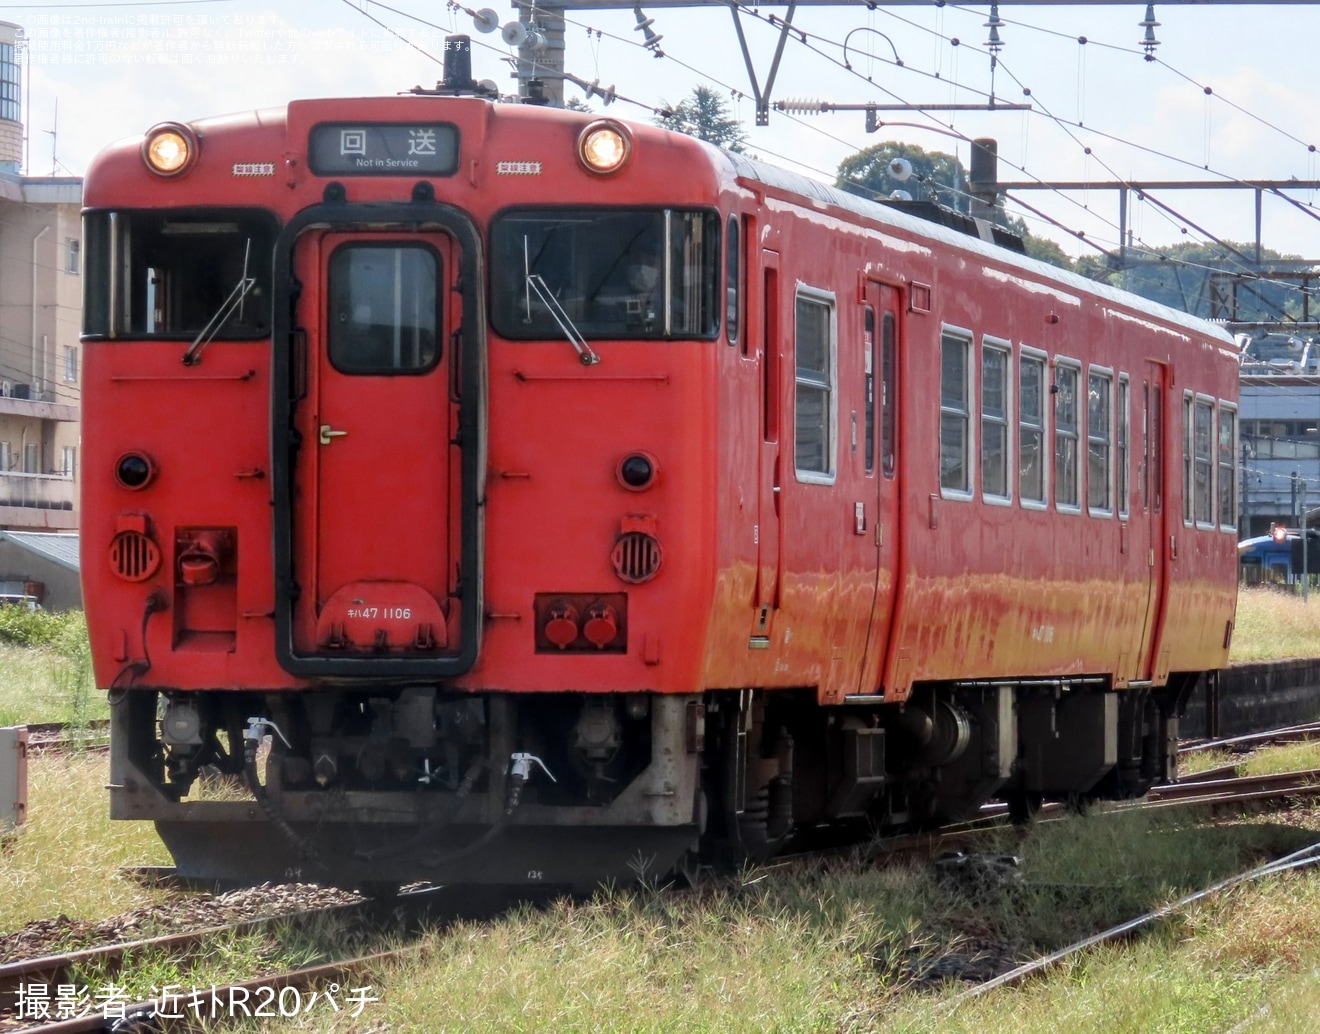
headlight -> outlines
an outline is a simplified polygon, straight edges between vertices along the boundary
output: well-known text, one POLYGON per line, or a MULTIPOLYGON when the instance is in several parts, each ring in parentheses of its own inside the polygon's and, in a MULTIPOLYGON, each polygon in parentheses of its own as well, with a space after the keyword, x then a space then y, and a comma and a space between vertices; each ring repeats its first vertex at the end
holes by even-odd
POLYGON ((142 155, 144 162, 151 171, 163 177, 177 176, 187 170, 195 161, 198 150, 198 140, 190 128, 178 123, 162 123, 149 130, 142 145, 142 155))
POLYGON ((631 138, 629 133, 621 124, 608 120, 597 120, 585 127, 578 139, 578 155, 585 168, 592 172, 603 174, 615 173, 626 164, 631 154, 631 138))

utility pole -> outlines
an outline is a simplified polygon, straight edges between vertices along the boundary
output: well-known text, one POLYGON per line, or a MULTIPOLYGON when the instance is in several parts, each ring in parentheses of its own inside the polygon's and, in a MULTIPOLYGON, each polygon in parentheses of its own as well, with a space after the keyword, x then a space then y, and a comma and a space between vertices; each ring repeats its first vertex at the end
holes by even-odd
POLYGON ((1299 489, 1301 508, 1302 571, 1303 585, 1302 595, 1304 604, 1308 601, 1309 587, 1309 545, 1307 529, 1306 490, 1306 482, 1304 478, 1300 482, 1299 489))

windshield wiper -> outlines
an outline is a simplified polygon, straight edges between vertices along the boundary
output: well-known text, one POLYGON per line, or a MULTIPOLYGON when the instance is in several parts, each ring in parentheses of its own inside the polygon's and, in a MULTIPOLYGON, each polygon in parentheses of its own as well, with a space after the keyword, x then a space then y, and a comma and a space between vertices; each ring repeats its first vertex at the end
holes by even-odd
POLYGON ((229 317, 237 310, 241 313, 245 298, 255 285, 255 278, 248 276, 251 241, 250 237, 246 243, 242 275, 218 310, 198 334, 183 357, 183 365, 195 365, 200 362, 200 352, 213 338, 229 317))
MULTIPOLYGON (((540 274, 531 273, 528 251, 528 240, 525 235, 524 242, 525 285, 544 304, 561 331, 575 350, 582 365, 589 366, 600 363, 600 356, 595 353, 573 323, 569 316, 549 289, 540 274)), ((530 292, 526 297, 527 316, 526 323, 531 321, 530 292)))
POLYGON ((546 307, 562 332, 576 351, 580 362, 586 366, 594 365, 600 362, 600 357, 592 350, 571 319, 551 293, 539 274, 527 274, 526 283, 546 307))

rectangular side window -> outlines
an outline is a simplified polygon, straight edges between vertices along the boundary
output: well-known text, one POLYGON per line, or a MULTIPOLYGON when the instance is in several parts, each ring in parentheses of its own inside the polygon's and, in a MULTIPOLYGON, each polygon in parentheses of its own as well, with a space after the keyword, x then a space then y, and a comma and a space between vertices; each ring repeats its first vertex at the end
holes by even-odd
POLYGON ((73 238, 66 238, 66 261, 65 270, 67 273, 77 275, 80 271, 80 240, 73 238))
POLYGON ((877 343, 875 335, 875 314, 873 308, 867 307, 864 311, 864 388, 865 406, 864 410, 865 470, 867 474, 873 473, 875 458, 875 431, 877 404, 876 385, 876 357, 877 343))
POLYGON ((1108 372, 1088 371, 1087 420, 1087 491, 1088 509, 1093 513, 1104 515, 1112 514, 1112 376, 1108 372))
POLYGON ((970 340, 946 330, 942 335, 941 348, 940 480, 941 488, 956 493, 970 493, 971 479, 969 468, 970 448, 970 407, 969 362, 970 340))
POLYGON ((737 345, 740 328, 741 284, 740 263, 741 236, 738 217, 733 215, 729 217, 726 247, 726 329, 728 345, 737 345))
POLYGON ((1218 484, 1219 506, 1219 524, 1226 530, 1236 530, 1237 522, 1237 458, 1238 454, 1236 430, 1237 412, 1221 403, 1220 410, 1218 449, 1219 480, 1218 484))
POLYGON ((1213 449, 1213 406, 1211 402, 1198 400, 1195 406, 1194 439, 1195 457, 1194 475, 1195 485, 1195 518, 1198 523, 1208 524, 1214 521, 1213 500, 1213 449))
POLYGON ((802 480, 824 480, 832 478, 834 445, 832 435, 835 356, 834 309, 832 297, 798 293, 795 312, 795 461, 797 473, 809 475, 802 480))
POLYGON ((64 346, 64 380, 72 384, 78 380, 78 350, 76 346, 64 346))
POLYGON ((1007 348, 983 343, 981 377, 981 489, 984 496, 1005 499, 1009 497, 1008 460, 1009 442, 1008 433, 1010 354, 1007 348))
POLYGON ((1019 425, 1018 434, 1019 490, 1022 501, 1044 505, 1047 501, 1047 491, 1045 439, 1045 362, 1043 357, 1030 355, 1024 351, 1020 358, 1019 369, 1019 425))
POLYGON ((1194 500, 1192 488, 1193 478, 1193 400, 1190 394, 1184 396, 1183 419, 1183 443, 1184 447, 1183 466, 1183 519, 1186 524, 1192 523, 1194 511, 1194 500))
POLYGON ((1055 371, 1055 395, 1054 418, 1055 504, 1058 509, 1080 509, 1078 450, 1079 444, 1078 398, 1079 370, 1074 366, 1060 364, 1055 371))
POLYGON ((1130 476, 1129 466, 1130 462, 1129 442, 1130 438, 1130 384, 1127 374, 1120 374, 1119 381, 1117 440, 1117 476, 1118 490, 1117 507, 1120 518, 1127 517, 1129 510, 1130 476))
POLYGON ((894 313, 886 311, 882 317, 881 368, 881 462, 883 475, 887 478, 894 477, 896 466, 896 351, 895 332, 896 318, 894 313))

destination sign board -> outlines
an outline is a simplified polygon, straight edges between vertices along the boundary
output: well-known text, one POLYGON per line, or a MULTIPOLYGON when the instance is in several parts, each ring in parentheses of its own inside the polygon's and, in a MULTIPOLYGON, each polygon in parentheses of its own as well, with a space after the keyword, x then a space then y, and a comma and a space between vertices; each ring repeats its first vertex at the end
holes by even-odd
POLYGON ((416 175, 449 176, 456 171, 458 163, 458 131, 455 125, 440 123, 383 124, 379 123, 334 123, 317 125, 311 130, 308 149, 309 165, 314 174, 341 176, 416 175))

